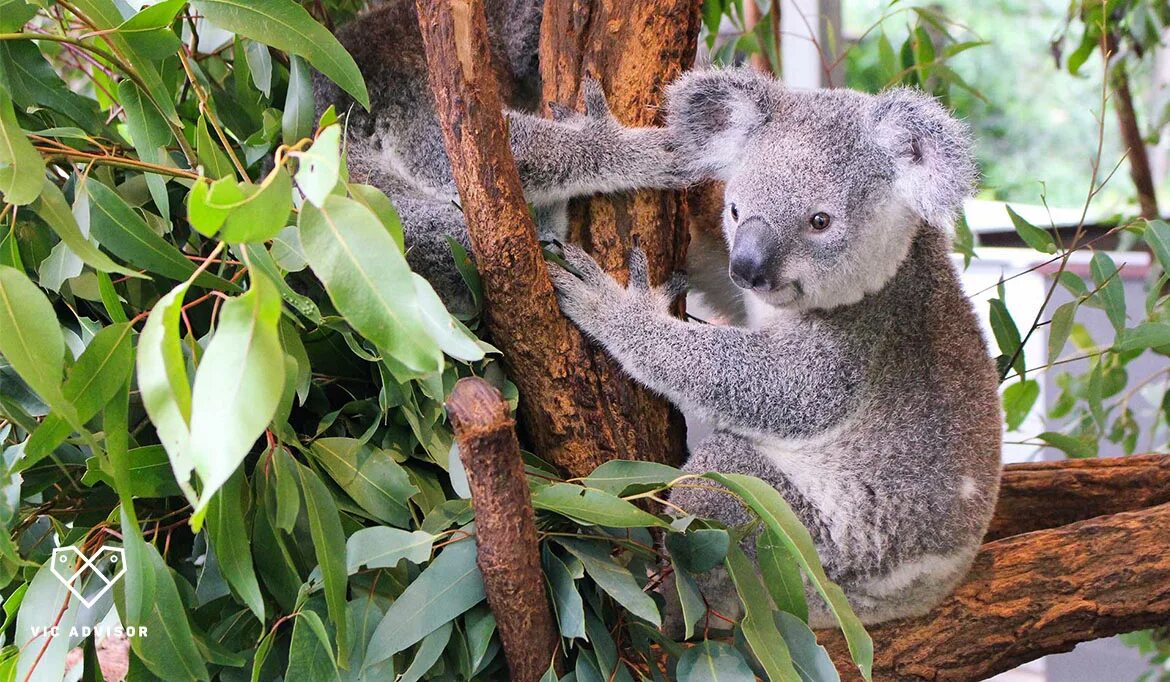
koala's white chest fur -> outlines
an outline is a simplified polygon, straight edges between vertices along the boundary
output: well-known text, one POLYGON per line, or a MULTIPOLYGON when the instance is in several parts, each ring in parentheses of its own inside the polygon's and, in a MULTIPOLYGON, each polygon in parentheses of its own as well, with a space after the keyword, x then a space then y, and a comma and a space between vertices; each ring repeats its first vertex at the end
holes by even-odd
POLYGON ((808 502, 815 506, 827 524, 829 534, 837 541, 848 541, 859 544, 871 544, 875 539, 872 533, 866 531, 864 519, 859 517, 859 512, 865 513, 857 504, 857 497, 860 493, 844 470, 843 463, 846 455, 842 437, 856 427, 860 411, 837 426, 811 438, 788 438, 762 433, 738 433, 747 438, 765 461, 783 474, 808 502))

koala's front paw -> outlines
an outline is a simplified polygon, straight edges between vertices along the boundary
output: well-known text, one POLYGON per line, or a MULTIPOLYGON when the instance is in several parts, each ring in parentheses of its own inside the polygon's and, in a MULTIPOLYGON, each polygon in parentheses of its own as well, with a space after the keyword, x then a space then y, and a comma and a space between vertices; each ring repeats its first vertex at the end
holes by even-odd
POLYGON ((587 334, 604 342, 613 328, 625 324, 638 324, 639 316, 666 314, 672 301, 687 289, 685 279, 681 274, 674 275, 663 287, 650 288, 645 252, 638 248, 632 249, 628 256, 629 286, 623 287, 602 269, 590 255, 576 245, 564 245, 564 259, 569 266, 580 273, 580 277, 559 266, 550 266, 550 273, 563 312, 587 334))
POLYGON ((562 312, 589 335, 600 336, 606 317, 621 306, 624 292, 621 286, 597 264, 595 260, 581 248, 571 244, 565 244, 562 253, 565 262, 572 271, 555 262, 549 262, 549 271, 562 312))

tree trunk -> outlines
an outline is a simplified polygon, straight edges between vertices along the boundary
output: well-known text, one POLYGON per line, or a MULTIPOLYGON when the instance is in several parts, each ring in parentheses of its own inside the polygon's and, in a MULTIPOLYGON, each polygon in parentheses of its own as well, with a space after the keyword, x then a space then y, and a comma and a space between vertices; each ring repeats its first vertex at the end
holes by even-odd
POLYGON ((585 476, 605 460, 635 458, 659 461, 676 461, 682 438, 651 410, 644 414, 638 405, 618 402, 626 392, 615 391, 618 376, 559 310, 512 156, 501 111, 501 101, 491 63, 482 0, 416 0, 430 76, 430 82, 477 264, 484 284, 486 324, 495 344, 502 350, 509 375, 519 388, 522 426, 536 452, 574 476, 585 476), (650 432, 658 438, 635 437, 650 432))
MULTIPOLYGON (((597 79, 605 90, 612 112, 624 125, 643 126, 661 123, 659 113, 665 86, 692 64, 696 49, 702 3, 697 0, 658 0, 629 3, 612 0, 546 0, 542 29, 540 55, 545 101, 569 105, 580 104, 580 83, 585 76, 597 79)), ((661 283, 675 270, 684 269, 688 230, 686 197, 676 192, 644 191, 570 202, 570 240, 585 247, 606 270, 625 281, 625 253, 636 243, 647 252, 652 283, 661 283)), ((680 414, 669 403, 630 380, 600 348, 591 348, 591 360, 605 370, 611 417, 633 425, 631 448, 639 458, 678 464, 685 458, 685 428, 680 414)))
POLYGON ((1160 217, 1151 167, 1145 142, 1142 136, 1129 83, 1128 72, 1124 61, 1116 60, 1118 45, 1116 37, 1107 33, 1103 49, 1105 53, 1105 77, 1109 79, 1123 144, 1125 146, 1130 169, 1130 175, 1137 193, 1141 217, 1152 220, 1160 217))
MULTIPOLYGON (((1070 651, 1077 643, 1165 624, 1170 617, 1170 554, 1165 549, 1170 541, 1170 504, 1149 509, 1105 516, 1057 528, 1011 537, 984 545, 964 583, 945 602, 921 618, 889 622, 867 628, 875 642, 874 680, 981 680, 1047 654, 1070 651)), ((844 680, 859 679, 839 632, 820 631, 817 638, 828 647, 844 680)))
POLYGON ((494 615, 512 679, 521 682, 537 682, 550 667, 559 648, 559 632, 553 620, 542 572, 539 545, 529 487, 511 417, 506 403, 498 391, 487 382, 478 378, 464 378, 457 382, 447 402, 447 408, 471 491, 476 523, 477 563, 482 573, 487 601, 494 615))

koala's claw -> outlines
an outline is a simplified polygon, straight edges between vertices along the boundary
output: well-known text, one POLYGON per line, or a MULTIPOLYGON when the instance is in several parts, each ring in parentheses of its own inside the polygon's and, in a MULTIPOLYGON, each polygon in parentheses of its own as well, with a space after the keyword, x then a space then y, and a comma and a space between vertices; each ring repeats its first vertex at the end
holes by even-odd
POLYGON ((635 246, 629 250, 627 254, 628 284, 629 289, 640 292, 648 292, 650 288, 647 257, 643 249, 635 246))
POLYGON ((585 107, 586 115, 592 118, 608 119, 611 115, 604 91, 601 85, 597 80, 587 76, 583 81, 582 85, 584 96, 583 96, 585 107))
POLYGON ((562 122, 569 120, 578 115, 576 111, 569 107, 557 102, 549 101, 548 106, 554 121, 562 122))
POLYGON ((567 263, 580 273, 582 282, 594 286, 604 284, 610 277, 585 250, 574 244, 563 244, 562 249, 562 255, 567 263))
POLYGON ((663 290, 667 297, 667 300, 672 302, 679 297, 685 294, 689 288, 689 282, 686 274, 682 272, 674 272, 663 286, 663 290))

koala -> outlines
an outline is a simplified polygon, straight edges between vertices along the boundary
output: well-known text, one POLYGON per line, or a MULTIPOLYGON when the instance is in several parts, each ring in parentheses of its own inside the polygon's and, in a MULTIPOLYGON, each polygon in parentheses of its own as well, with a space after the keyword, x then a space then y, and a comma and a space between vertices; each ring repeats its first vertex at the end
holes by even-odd
MULTIPOLYGON (((898 88, 874 96, 846 90, 790 91, 771 78, 747 69, 691 71, 668 88, 667 130, 677 140, 686 174, 726 182, 723 230, 728 250, 728 279, 740 290, 748 318, 742 327, 683 322, 667 312, 671 299, 683 290, 677 279, 660 288, 648 287, 644 254, 631 252, 629 286, 622 287, 579 248, 565 247, 566 260, 579 275, 557 268, 553 276, 563 311, 615 358, 629 375, 682 408, 715 423, 714 433, 692 450, 685 470, 751 474, 773 484, 809 528, 828 576, 842 587, 859 618, 867 624, 923 614, 950 593, 969 568, 992 514, 999 487, 1001 434, 997 376, 974 313, 949 258, 949 227, 977 177, 966 130, 932 99, 916 91, 898 88)), ((672 491, 671 502, 688 512, 736 526, 751 520, 740 502, 716 489, 687 487, 672 491)), ((731 584, 713 571, 699 582, 707 601, 722 613, 742 613, 731 584)), ((808 590, 811 626, 831 626, 831 612, 815 592, 808 590)))
MULTIPOLYGON (((347 116, 347 157, 351 181, 373 185, 389 195, 402 219, 408 262, 414 271, 427 278, 450 310, 466 314, 473 303, 457 269, 448 239, 454 240, 470 251, 468 235, 429 86, 424 49, 413 0, 391 0, 363 14, 337 32, 338 41, 352 54, 368 85, 372 108, 367 112, 327 78, 314 74, 314 88, 318 115, 331 105, 347 116)), ((534 206, 542 240, 564 240, 567 230, 565 201, 594 193, 679 185, 678 167, 665 129, 622 127, 610 113, 600 86, 592 80, 584 83, 585 114, 578 114, 562 106, 553 106, 556 116, 552 121, 524 111, 536 107, 535 95, 540 92, 537 48, 544 0, 504 0, 486 3, 494 69, 505 102, 510 141, 527 200, 534 206)))

